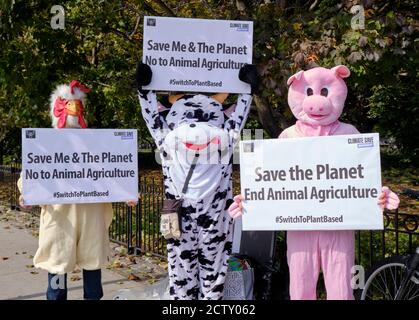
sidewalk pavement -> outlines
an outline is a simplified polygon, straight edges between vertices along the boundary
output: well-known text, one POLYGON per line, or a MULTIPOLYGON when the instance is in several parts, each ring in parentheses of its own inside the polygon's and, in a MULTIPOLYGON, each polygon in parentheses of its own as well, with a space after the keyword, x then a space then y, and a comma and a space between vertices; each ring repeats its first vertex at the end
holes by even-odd
MULTIPOLYGON (((34 268, 32 259, 36 251, 38 244, 38 239, 31 235, 29 231, 25 229, 20 229, 7 223, 0 222, 0 299, 45 300, 46 289, 47 285, 47 271, 34 268)), ((102 269, 102 279, 104 294, 103 299, 109 300, 113 298, 119 289, 127 289, 134 288, 138 289, 144 285, 130 280, 116 273, 106 269, 102 269)), ((79 300, 83 300, 83 282, 81 276, 81 272, 77 273, 70 273, 68 276, 68 299, 79 300)))

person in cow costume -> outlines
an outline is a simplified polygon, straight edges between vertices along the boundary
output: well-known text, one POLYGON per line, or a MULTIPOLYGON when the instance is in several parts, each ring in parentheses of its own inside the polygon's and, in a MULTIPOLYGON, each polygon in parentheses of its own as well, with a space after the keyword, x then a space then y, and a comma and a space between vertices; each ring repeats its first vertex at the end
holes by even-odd
MULTIPOLYGON (((226 109, 221 105, 228 94, 218 94, 211 97, 201 94, 176 96, 175 99, 169 98, 172 104, 169 110, 158 102, 155 92, 143 90, 143 86, 147 85, 151 82, 152 72, 148 65, 140 63, 137 68, 136 78, 143 117, 160 153, 163 173, 166 199, 182 199, 182 205, 180 209, 181 223, 181 237, 167 240, 170 287, 170 294, 175 299, 222 299, 225 278, 232 246, 232 233, 233 221, 226 212, 232 198, 232 180, 231 182, 233 150, 249 113, 252 97, 248 94, 238 94, 237 103, 226 109), (190 181, 185 188, 185 180, 190 181)), ((244 65, 241 69, 239 75, 240 80, 250 84, 253 90, 257 88, 258 78, 254 65, 244 65)))
MULTIPOLYGON (((354 231, 287 231, 287 255, 290 274, 290 297, 294 300, 307 300, 316 299, 316 287, 320 269, 322 269, 328 298, 334 300, 346 300, 353 299, 353 290, 351 286, 351 269, 354 265, 354 231)), ((318 67, 305 71, 300 71, 289 78, 287 83, 290 87, 288 94, 288 102, 292 112, 297 119, 296 124, 286 129, 280 134, 279 138, 297 138, 302 137, 358 134, 359 132, 354 126, 339 121, 347 94, 347 88, 343 79, 350 76, 350 71, 346 66, 340 65, 330 69, 318 67)), ((397 209, 399 202, 398 196, 386 187, 383 187, 377 203, 382 209, 397 209)), ((237 195, 229 208, 230 215, 234 218, 243 215, 242 206, 243 196, 237 195)))
MULTIPOLYGON (((109 246, 108 230, 112 221, 113 211, 111 203, 85 203, 81 204, 63 204, 41 205, 41 211, 39 231, 39 246, 33 259, 35 267, 48 271, 48 277, 47 300, 67 300, 67 273, 73 271, 78 265, 83 271, 84 300, 98 300, 102 298, 103 292, 101 281, 101 268, 108 262, 109 246)), ((66 128, 88 128, 84 116, 85 96, 90 90, 74 79, 69 85, 59 85, 51 95, 50 104, 50 113, 52 121, 52 127, 57 129, 66 128)), ((27 208, 23 196, 20 196, 19 201, 21 208, 27 208)), ((19 191, 22 191, 22 178, 18 182, 19 191)), ((127 203, 132 206, 136 204, 136 199, 127 203)))

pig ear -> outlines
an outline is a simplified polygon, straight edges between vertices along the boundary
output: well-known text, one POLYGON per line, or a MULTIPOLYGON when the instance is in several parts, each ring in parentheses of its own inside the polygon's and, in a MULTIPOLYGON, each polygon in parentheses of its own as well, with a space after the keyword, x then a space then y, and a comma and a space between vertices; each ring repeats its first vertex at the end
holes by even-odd
POLYGON ((232 116, 231 115, 235 110, 237 105, 235 104, 230 104, 232 105, 228 106, 227 107, 223 109, 224 114, 228 117, 232 116))
POLYGON ((350 72, 349 68, 343 65, 340 65, 333 67, 331 70, 335 75, 340 77, 342 78, 346 78, 350 76, 350 72))
POLYGON ((302 70, 298 72, 290 77, 287 81, 287 85, 291 85, 295 80, 300 80, 302 75, 303 75, 304 71, 302 70))

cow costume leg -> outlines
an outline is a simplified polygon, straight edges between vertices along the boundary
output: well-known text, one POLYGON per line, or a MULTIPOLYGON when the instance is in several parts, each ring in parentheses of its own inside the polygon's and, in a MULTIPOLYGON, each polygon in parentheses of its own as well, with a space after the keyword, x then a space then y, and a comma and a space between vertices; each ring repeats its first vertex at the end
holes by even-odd
POLYGON ((222 298, 224 283, 228 265, 227 261, 231 253, 232 239, 232 220, 225 211, 218 209, 220 204, 226 204, 222 200, 214 205, 212 199, 198 203, 194 203, 188 202, 187 206, 183 207, 182 220, 184 232, 179 240, 168 239, 168 246, 169 273, 171 285, 170 290, 175 299, 206 299, 217 300, 222 298), (205 208, 204 203, 209 203, 212 209, 205 208))

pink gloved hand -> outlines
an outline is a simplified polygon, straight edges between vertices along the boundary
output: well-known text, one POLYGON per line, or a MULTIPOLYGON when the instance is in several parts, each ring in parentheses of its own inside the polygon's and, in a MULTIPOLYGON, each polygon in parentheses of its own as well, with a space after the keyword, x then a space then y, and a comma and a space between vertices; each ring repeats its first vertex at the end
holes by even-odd
POLYGON ((127 201, 126 204, 130 207, 135 207, 137 205, 138 201, 136 200, 129 200, 131 201, 127 201))
POLYGON ((378 199, 378 203, 382 209, 384 209, 393 210, 398 208, 400 201, 398 196, 387 187, 385 186, 383 187, 382 188, 382 192, 380 195, 378 199))
POLYGON ((230 206, 228 209, 228 212, 230 216, 234 219, 235 219, 243 215, 242 206, 242 202, 243 198, 242 195, 236 195, 233 199, 234 201, 230 206))

